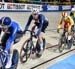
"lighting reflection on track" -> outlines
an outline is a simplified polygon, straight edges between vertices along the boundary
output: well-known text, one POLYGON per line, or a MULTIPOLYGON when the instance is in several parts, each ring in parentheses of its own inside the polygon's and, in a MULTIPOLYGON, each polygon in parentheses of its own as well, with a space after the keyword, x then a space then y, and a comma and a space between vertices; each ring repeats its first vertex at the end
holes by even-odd
MULTIPOLYGON (((42 65, 55 59, 66 54, 75 50, 75 48, 72 49, 61 54, 54 57, 43 62, 37 65, 30 68, 30 69, 34 69, 42 65)), ((46 48, 47 49, 52 48, 58 46, 57 44, 46 48)))

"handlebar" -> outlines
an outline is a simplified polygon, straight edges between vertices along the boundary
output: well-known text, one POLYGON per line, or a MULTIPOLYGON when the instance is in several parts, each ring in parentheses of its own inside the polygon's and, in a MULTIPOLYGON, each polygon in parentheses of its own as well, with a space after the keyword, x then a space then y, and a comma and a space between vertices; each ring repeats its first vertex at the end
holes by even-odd
POLYGON ((34 31, 32 30, 26 30, 27 33, 27 31, 30 32, 30 36, 32 37, 32 36, 36 38, 37 38, 34 31))
POLYGON ((0 46, 0 53, 3 52, 2 46, 0 46))
POLYGON ((31 33, 32 36, 34 34, 35 36, 35 32, 31 30, 26 30, 27 33, 27 31, 31 33))

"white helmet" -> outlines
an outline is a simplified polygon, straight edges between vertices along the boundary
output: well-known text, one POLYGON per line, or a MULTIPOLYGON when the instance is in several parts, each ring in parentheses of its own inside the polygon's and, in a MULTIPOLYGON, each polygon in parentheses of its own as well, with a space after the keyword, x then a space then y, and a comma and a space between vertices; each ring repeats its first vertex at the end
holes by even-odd
POLYGON ((39 14, 39 9, 35 8, 32 9, 32 14, 39 14))
POLYGON ((75 12, 75 8, 73 8, 72 7, 71 12, 75 12))

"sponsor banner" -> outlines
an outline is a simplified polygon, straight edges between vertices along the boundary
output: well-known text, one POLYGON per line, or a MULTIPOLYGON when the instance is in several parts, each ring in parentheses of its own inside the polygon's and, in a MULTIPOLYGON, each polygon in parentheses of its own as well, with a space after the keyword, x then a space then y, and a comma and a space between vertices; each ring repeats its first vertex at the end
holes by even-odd
POLYGON ((47 5, 42 5, 42 7, 43 11, 47 11, 47 5))
POLYGON ((14 11, 12 10, 20 11, 18 10, 23 11, 31 11, 33 7, 34 8, 38 8, 41 12, 42 10, 42 5, 32 4, 26 4, 14 3, 0 3, 0 10, 9 10, 14 11))
POLYGON ((18 4, 12 3, 14 4, 10 3, 7 3, 7 10, 25 10, 26 9, 26 5, 24 4, 18 4))
POLYGON ((59 11, 70 11, 73 6, 74 5, 45 5, 41 8, 43 8, 43 11, 47 12, 47 11, 51 12, 49 11, 56 11, 54 12, 59 11))
POLYGON ((0 3, 0 9, 3 9, 1 10, 5 9, 5 3, 0 3))
POLYGON ((50 11, 48 12, 53 11, 70 11, 72 7, 75 7, 75 5, 46 5, 32 4, 28 4, 14 3, 8 3, 0 2, 0 11, 21 11, 19 12, 23 11, 26 12, 27 11, 31 11, 33 9, 31 8, 36 8, 40 10, 41 11, 45 12, 50 11))
POLYGON ((34 8, 36 8, 40 10, 41 12, 42 10, 42 5, 32 4, 27 4, 26 10, 30 11, 31 10, 34 8))
POLYGON ((71 10, 71 5, 63 5, 62 8, 62 10, 71 10))
POLYGON ((53 5, 55 6, 51 5, 47 5, 47 11, 58 11, 59 10, 59 6, 53 5))

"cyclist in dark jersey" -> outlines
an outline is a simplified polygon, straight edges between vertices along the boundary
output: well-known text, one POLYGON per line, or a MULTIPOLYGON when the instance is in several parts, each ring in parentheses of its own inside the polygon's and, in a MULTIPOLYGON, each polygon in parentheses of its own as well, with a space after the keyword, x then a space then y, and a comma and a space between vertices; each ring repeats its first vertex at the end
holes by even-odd
POLYGON ((43 35, 45 33, 45 29, 46 29, 49 23, 47 18, 42 14, 40 13, 38 9, 34 8, 33 7, 32 13, 29 17, 27 24, 26 24, 24 32, 26 32, 26 29, 27 31, 30 25, 32 20, 36 21, 32 24, 35 25, 31 28, 35 29, 33 28, 36 26, 38 30, 36 33, 37 38, 38 36, 38 42, 40 46, 40 50, 41 49, 38 53, 38 54, 42 54, 43 46, 42 48, 43 45, 42 38, 44 38, 43 35))

